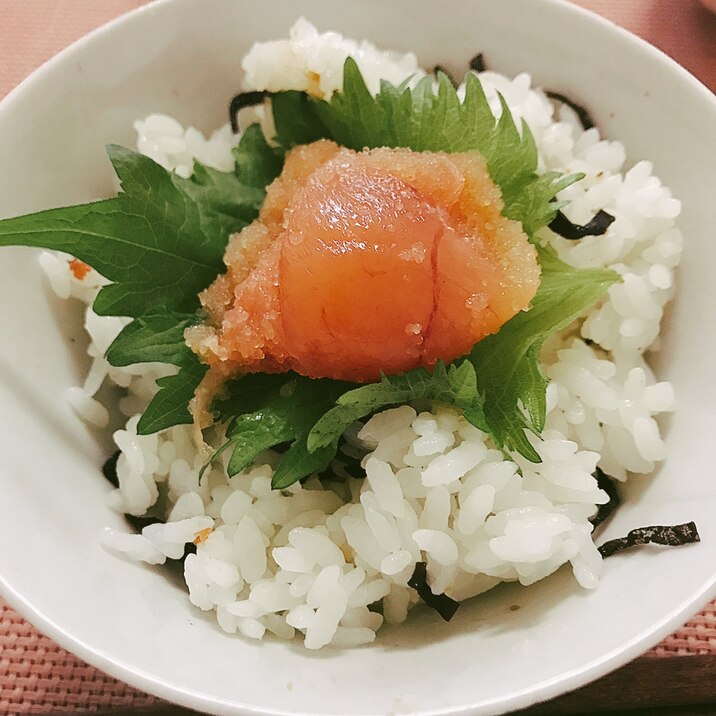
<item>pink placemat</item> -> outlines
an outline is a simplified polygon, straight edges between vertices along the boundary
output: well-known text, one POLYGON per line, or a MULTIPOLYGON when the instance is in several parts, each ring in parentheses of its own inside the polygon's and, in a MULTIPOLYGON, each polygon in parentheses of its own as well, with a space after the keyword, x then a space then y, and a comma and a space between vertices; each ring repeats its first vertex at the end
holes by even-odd
MULTIPOLYGON (((163 702, 110 677, 62 649, 27 623, 18 613, 0 601, 0 715, 19 714, 76 713, 115 709, 145 709, 161 706, 163 702)), ((143 4, 144 0, 0 0, 0 99, 34 69, 73 41, 105 22, 143 4)), ((663 49, 716 91, 716 19, 695 0, 576 0, 578 4, 600 13, 663 49)), ((716 656, 716 605, 714 601, 676 633, 648 652, 645 657, 664 657, 698 655, 716 656)))

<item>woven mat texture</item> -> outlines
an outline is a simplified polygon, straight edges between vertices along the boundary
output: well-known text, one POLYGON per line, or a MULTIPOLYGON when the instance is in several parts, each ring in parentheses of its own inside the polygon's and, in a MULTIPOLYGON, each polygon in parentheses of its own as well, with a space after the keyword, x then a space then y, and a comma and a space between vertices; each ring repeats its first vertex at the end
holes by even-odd
MULTIPOLYGON (((133 709, 149 709, 165 704, 161 700, 143 693, 86 664, 37 631, 9 606, 0 601, 0 715, 19 714, 52 714, 133 709)), ((34 69, 76 39, 116 16, 144 4, 144 0, 0 0, 0 99, 34 69)), ((695 0, 577 0, 579 4, 601 14, 655 44, 677 60, 710 87, 716 91, 716 20, 695 0)), ((716 605, 716 600, 682 628, 645 655, 652 658, 697 655, 716 655, 716 605)))

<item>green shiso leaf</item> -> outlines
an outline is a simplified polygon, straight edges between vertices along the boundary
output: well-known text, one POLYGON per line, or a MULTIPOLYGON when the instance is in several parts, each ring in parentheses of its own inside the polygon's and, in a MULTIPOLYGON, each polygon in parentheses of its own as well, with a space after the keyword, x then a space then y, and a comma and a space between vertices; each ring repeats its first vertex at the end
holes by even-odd
MULTIPOLYGON (((477 76, 468 74, 462 101, 446 75, 421 80, 414 88, 383 82, 375 98, 368 90, 354 59, 344 63, 344 89, 325 102, 298 92, 276 93, 272 100, 278 147, 270 146, 257 124, 247 128, 235 153, 235 171, 219 172, 195 162, 193 177, 185 179, 167 171, 148 158, 121 147, 109 146, 109 155, 123 190, 113 199, 0 221, 0 245, 35 246, 67 252, 86 262, 112 282, 101 290, 93 307, 99 314, 125 316, 133 319, 108 349, 107 360, 118 366, 147 361, 173 364, 179 372, 159 380, 159 390, 137 425, 141 435, 192 421, 187 406, 207 370, 184 343, 184 330, 198 320, 198 294, 224 270, 223 255, 228 238, 256 218, 269 184, 281 171, 286 150, 324 137, 357 151, 369 147, 405 147, 418 151, 455 152, 478 150, 485 156, 491 176, 503 193, 505 216, 521 222, 530 237, 552 220, 561 204, 554 199, 558 192, 581 177, 554 173, 537 176, 537 151, 530 130, 523 121, 518 128, 501 96, 494 115, 477 76)), ((610 271, 579 271, 563 265, 550 251, 541 250, 542 283, 530 310, 515 317, 496 334, 479 343, 468 357, 429 372, 424 367, 362 386, 294 375, 249 375, 232 381, 215 407, 220 420, 227 423, 227 441, 221 450, 230 450, 229 474, 240 472, 268 447, 287 447, 274 477, 274 487, 282 488, 326 467, 335 455, 339 436, 351 423, 385 407, 419 399, 458 406, 475 426, 490 432, 501 447, 538 459, 524 431, 540 432, 544 424, 546 381, 540 369, 539 353, 545 338, 573 321, 598 300, 617 277, 610 271)))
POLYGON ((120 366, 149 361, 167 362, 180 367, 178 374, 159 380, 160 389, 137 426, 140 433, 150 433, 172 425, 191 422, 187 405, 206 370, 184 343, 183 330, 197 320, 198 296, 224 269, 223 256, 228 237, 255 219, 264 199, 267 184, 281 172, 283 151, 269 147, 258 125, 248 128, 234 154, 237 163, 234 172, 220 172, 197 163, 189 180, 167 171, 147 157, 119 146, 108 146, 108 154, 122 185, 122 192, 113 199, 57 209, 0 221, 0 245, 24 245, 64 251, 82 260, 113 282, 100 290, 93 307, 98 314, 134 317, 106 352, 109 363, 120 366))
POLYGON ((311 452, 307 449, 305 438, 303 437, 295 441, 283 456, 272 478, 272 489, 284 489, 303 478, 326 469, 336 454, 337 447, 333 445, 324 447, 311 452))
POLYGON ((233 395, 218 405, 222 415, 231 417, 226 436, 227 443, 219 449, 232 451, 227 467, 228 476, 233 476, 251 464, 262 451, 291 442, 274 475, 273 487, 277 489, 288 487, 294 482, 326 468, 336 454, 339 437, 354 422, 386 407, 413 401, 429 401, 460 407, 469 421, 482 430, 488 430, 474 368, 468 359, 447 367, 439 362, 432 373, 424 368, 418 368, 396 376, 384 377, 380 382, 356 387, 351 384, 324 379, 314 380, 295 374, 276 376, 249 375, 235 382, 232 388, 233 395))
POLYGON ((123 329, 107 350, 106 357, 112 366, 126 366, 138 363, 151 362, 160 362, 179 366, 183 365, 191 351, 184 341, 184 330, 198 321, 197 314, 187 314, 167 310, 155 309, 150 312, 135 319, 123 329))
POLYGON ((264 198, 266 183, 279 174, 282 164, 282 153, 268 146, 257 125, 248 129, 235 153, 236 171, 220 172, 196 163, 193 177, 186 179, 165 170, 148 157, 112 144, 107 152, 122 185, 122 192, 113 199, 51 210, 0 221, 0 246, 18 245, 39 247, 67 252, 87 263, 112 282, 100 291, 94 306, 98 314, 139 317, 158 305, 172 311, 195 312, 198 306, 197 294, 209 285, 224 268, 223 256, 228 236, 244 227, 256 217, 264 198))
POLYGON ((386 407, 403 404, 411 401, 428 400, 455 406, 463 410, 466 418, 474 425, 485 431, 489 428, 483 411, 482 399, 478 392, 477 379, 473 365, 467 359, 446 366, 440 361, 431 372, 424 368, 417 368, 396 376, 383 376, 379 383, 369 384, 350 390, 339 397, 335 406, 323 414, 308 435, 308 449, 314 451, 336 443, 340 435, 354 422, 386 407))
POLYGON ((208 368, 203 364, 192 354, 182 361, 177 374, 160 378, 156 381, 159 389, 138 422, 137 429, 138 434, 143 435, 151 434, 175 425, 192 423, 193 419, 189 412, 188 405, 208 368))
POLYGON ((584 174, 563 175, 558 172, 547 172, 526 184, 513 198, 510 204, 505 207, 502 214, 509 218, 521 222, 525 233, 531 237, 535 235, 537 231, 550 223, 554 218, 557 211, 568 202, 553 201, 556 194, 567 187, 583 178, 584 174))
POLYGON ((356 151, 366 148, 387 147, 406 147, 415 151, 458 152, 477 150, 485 157, 491 177, 501 190, 505 204, 504 215, 521 222, 530 236, 553 219, 558 207, 553 201, 557 192, 579 179, 579 175, 568 177, 553 172, 541 177, 536 174, 538 157, 533 135, 524 121, 518 129, 503 98, 499 96, 500 114, 496 120, 477 75, 470 74, 466 76, 464 101, 460 100, 456 90, 446 75, 439 73, 435 92, 433 77, 426 77, 414 88, 396 87, 384 81, 376 97, 371 95, 354 60, 349 58, 345 61, 343 90, 327 101, 319 100, 300 92, 275 93, 272 102, 278 142, 286 149, 325 137, 356 151))
POLYGON ((306 442, 311 427, 334 405, 336 400, 349 385, 329 380, 314 380, 295 374, 283 374, 279 376, 247 376, 239 380, 234 389, 236 395, 223 403, 222 413, 233 412, 226 434, 226 444, 219 449, 231 451, 227 469, 228 475, 233 476, 247 467, 266 449, 290 443, 273 478, 273 488, 283 488, 327 466, 336 453, 338 438, 317 450, 309 451, 306 442), (238 395, 240 400, 227 410, 227 402, 234 401, 238 395))
POLYGON ((174 425, 192 423, 192 418, 188 409, 188 404, 207 369, 184 342, 184 330, 198 321, 198 314, 188 314, 162 309, 156 309, 135 319, 124 328, 110 346, 106 354, 107 359, 113 366, 125 366, 137 363, 154 362, 171 364, 180 368, 176 374, 158 379, 159 390, 140 419, 137 428, 139 434, 150 434, 174 425))
MULTIPOLYGON (((223 269, 223 254, 228 236, 244 227, 255 218, 265 195, 265 188, 243 183, 237 172, 223 173, 199 165, 191 179, 185 179, 165 170, 148 157, 111 144, 108 154, 122 185, 122 192, 113 199, 77 206, 51 210, 0 222, 0 245, 36 246, 64 251, 86 262, 113 283, 102 288, 93 307, 98 314, 137 317, 158 305, 177 311, 196 311, 198 293, 209 285, 223 269)), ((255 138, 257 129, 249 134, 255 138)))
POLYGON ((499 332, 484 339, 475 345, 469 357, 475 369, 479 388, 484 394, 484 410, 490 432, 498 445, 507 450, 515 450, 532 461, 539 462, 540 458, 526 437, 525 428, 538 435, 544 427, 546 409, 545 396, 548 382, 541 370, 540 351, 546 339, 556 332, 565 328, 591 308, 619 278, 615 272, 605 269, 577 270, 561 262, 551 250, 542 248, 539 252, 542 274, 540 286, 529 310, 518 314, 505 324, 499 332))

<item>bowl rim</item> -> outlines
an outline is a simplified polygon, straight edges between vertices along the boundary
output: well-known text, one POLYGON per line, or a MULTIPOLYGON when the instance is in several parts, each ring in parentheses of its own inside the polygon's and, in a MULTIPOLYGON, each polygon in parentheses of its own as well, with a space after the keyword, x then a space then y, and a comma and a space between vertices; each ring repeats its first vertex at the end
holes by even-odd
MULTIPOLYGON (((456 708, 422 712, 424 716, 443 714, 453 716, 466 716, 477 713, 500 714, 546 701, 576 689, 604 676, 640 656, 672 633, 716 597, 716 571, 699 591, 667 614, 649 630, 592 661, 540 683, 536 688, 524 689, 479 705, 469 704, 456 708)), ((19 594, 0 573, 0 596, 34 626, 62 647, 93 666, 131 686, 168 701, 188 708, 206 710, 219 714, 245 713, 260 716, 292 716, 290 712, 281 709, 261 708, 188 689, 136 668, 77 638, 19 594)), ((150 0, 145 4, 127 11, 77 39, 35 69, 0 101, 0 118, 12 110, 14 103, 44 78, 45 73, 85 47, 101 41, 103 37, 163 7, 179 4, 186 0, 150 0)), ((539 0, 542 4, 554 7, 569 16, 580 17, 608 29, 652 59, 665 71, 673 73, 678 80, 710 104, 716 120, 716 95, 702 82, 667 54, 647 41, 595 12, 566 0, 539 0)))

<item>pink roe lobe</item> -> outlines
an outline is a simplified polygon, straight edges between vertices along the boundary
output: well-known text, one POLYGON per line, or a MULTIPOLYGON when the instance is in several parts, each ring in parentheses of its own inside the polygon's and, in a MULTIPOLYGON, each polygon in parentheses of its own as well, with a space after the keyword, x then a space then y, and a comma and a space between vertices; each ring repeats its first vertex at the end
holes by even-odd
POLYGON ((536 253, 519 224, 500 215, 504 204, 480 153, 444 154, 385 148, 357 153, 325 140, 291 150, 281 175, 270 186, 258 220, 231 238, 225 253, 226 272, 200 295, 208 320, 187 332, 187 343, 215 373, 225 377, 240 373, 297 371, 303 375, 366 382, 421 366, 432 367, 438 359, 448 362, 468 352, 477 341, 494 332, 519 311, 527 308, 540 282, 536 253))

